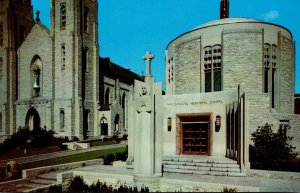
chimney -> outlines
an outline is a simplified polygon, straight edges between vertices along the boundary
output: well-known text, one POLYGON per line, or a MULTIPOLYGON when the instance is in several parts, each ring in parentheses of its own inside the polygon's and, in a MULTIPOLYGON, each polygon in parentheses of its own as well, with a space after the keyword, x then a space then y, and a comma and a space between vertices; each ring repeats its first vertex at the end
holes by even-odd
POLYGON ((220 7, 220 19, 229 18, 229 0, 221 0, 220 7))

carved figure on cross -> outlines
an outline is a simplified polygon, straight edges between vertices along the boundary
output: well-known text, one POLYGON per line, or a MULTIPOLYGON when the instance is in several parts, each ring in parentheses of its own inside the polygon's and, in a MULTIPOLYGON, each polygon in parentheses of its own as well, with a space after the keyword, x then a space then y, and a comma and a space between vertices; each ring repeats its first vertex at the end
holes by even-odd
POLYGON ((151 61, 155 58, 154 55, 152 55, 150 51, 147 51, 145 57, 144 55, 143 60, 146 60, 146 76, 152 76, 151 73, 151 61))

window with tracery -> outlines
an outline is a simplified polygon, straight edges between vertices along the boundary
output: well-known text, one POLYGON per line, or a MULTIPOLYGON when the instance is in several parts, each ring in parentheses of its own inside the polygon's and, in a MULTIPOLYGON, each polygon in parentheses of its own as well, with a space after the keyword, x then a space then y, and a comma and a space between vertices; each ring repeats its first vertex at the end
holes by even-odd
POLYGON ((278 53, 277 46, 273 44, 273 45, 266 43, 264 46, 264 84, 263 82, 264 88, 264 93, 271 93, 271 107, 274 108, 275 108, 275 103, 276 83, 276 74, 278 57, 278 53))
POLYGON ((222 59, 221 46, 222 45, 215 45, 213 48, 213 73, 214 87, 214 91, 221 91, 222 88, 221 81, 222 78, 221 75, 222 59))
POLYGON ((271 62, 272 66, 272 108, 275 108, 275 98, 276 82, 276 77, 277 61, 277 47, 276 45, 272 45, 272 59, 271 57, 272 64, 271 62))
POLYGON ((61 22, 60 21, 61 26, 60 24, 61 30, 67 29, 66 28, 66 3, 61 3, 60 8, 60 12, 61 22))
POLYGON ((222 90, 222 49, 221 45, 214 45, 213 47, 209 46, 205 47, 204 50, 204 66, 205 84, 205 92, 220 91, 222 90))
POLYGON ((212 81, 212 49, 209 45, 208 47, 204 48, 204 54, 205 52, 204 59, 204 65, 205 81, 205 92, 210 92, 212 91, 211 87, 212 81))

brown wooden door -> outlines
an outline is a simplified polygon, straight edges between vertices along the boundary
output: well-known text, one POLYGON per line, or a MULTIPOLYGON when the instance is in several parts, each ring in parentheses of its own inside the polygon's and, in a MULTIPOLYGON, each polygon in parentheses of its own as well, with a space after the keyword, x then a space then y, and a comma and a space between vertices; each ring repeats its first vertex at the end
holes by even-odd
POLYGON ((183 130, 182 136, 183 144, 183 154, 202 155, 208 155, 209 153, 209 124, 210 123, 207 122, 185 123, 182 124, 183 130))

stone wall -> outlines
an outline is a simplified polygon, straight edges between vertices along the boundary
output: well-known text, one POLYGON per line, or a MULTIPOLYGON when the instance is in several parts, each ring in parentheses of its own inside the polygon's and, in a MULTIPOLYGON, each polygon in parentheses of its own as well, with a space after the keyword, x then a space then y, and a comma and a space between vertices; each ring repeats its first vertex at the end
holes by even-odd
POLYGON ((260 31, 245 31, 233 30, 231 31, 224 31, 223 34, 223 85, 224 89, 233 88, 237 88, 238 84, 240 84, 242 90, 247 91, 251 91, 262 92, 262 60, 263 56, 262 49, 262 32, 260 31))
POLYGON ((300 115, 290 114, 285 114, 281 113, 273 112, 269 110, 270 98, 267 94, 256 94, 246 93, 246 113, 248 121, 247 125, 249 133, 249 141, 252 145, 251 135, 259 126, 263 126, 267 123, 271 125, 273 132, 277 132, 281 123, 285 123, 290 125, 291 129, 289 130, 288 135, 294 137, 290 145, 297 147, 295 151, 300 154, 300 115))
POLYGON ((201 86, 200 80, 201 76, 199 75, 201 74, 200 67, 200 61, 201 43, 200 39, 195 39, 185 42, 184 42, 176 47, 175 54, 174 64, 175 66, 175 74, 174 72, 175 81, 174 79, 175 85, 175 93, 177 94, 190 93, 200 93, 200 84, 201 86))
POLYGON ((283 113, 294 113, 294 67, 295 69, 294 43, 289 39, 283 36, 280 36, 280 51, 281 49, 280 57, 281 61, 280 62, 280 73, 279 71, 280 79, 279 77, 280 85, 280 112, 283 113))

